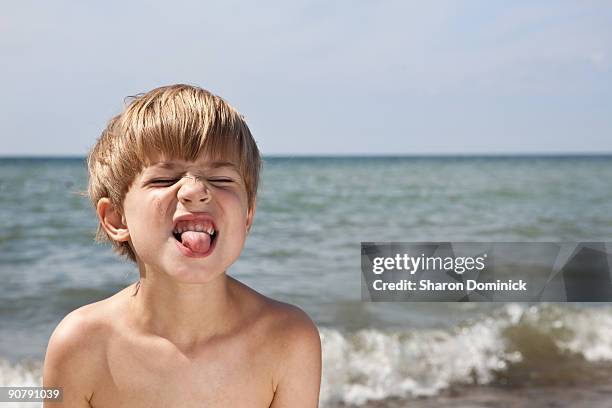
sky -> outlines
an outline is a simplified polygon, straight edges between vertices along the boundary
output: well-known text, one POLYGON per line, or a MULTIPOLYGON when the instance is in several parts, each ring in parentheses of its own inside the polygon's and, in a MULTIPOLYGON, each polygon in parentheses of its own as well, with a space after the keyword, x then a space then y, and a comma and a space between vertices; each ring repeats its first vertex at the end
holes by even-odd
POLYGON ((226 99, 245 116, 263 155, 427 154, 612 153, 612 2, 606 1, 362 1, 192 1, 100 2, 7 0, 0 3, 0 156, 85 156, 110 118, 122 110, 125 97, 175 82, 199 85, 226 99))

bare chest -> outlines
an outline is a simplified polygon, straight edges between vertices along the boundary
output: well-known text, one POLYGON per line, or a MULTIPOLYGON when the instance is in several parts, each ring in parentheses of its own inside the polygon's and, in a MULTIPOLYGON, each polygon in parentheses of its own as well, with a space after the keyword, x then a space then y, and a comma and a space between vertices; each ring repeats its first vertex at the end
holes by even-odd
POLYGON ((265 350, 258 350, 247 342, 234 342, 230 344, 213 345, 185 354, 170 346, 134 344, 119 342, 110 346, 107 353, 106 366, 90 402, 91 406, 96 408, 145 407, 149 408, 178 406, 187 408, 204 407, 269 407, 273 397, 272 369, 265 350))

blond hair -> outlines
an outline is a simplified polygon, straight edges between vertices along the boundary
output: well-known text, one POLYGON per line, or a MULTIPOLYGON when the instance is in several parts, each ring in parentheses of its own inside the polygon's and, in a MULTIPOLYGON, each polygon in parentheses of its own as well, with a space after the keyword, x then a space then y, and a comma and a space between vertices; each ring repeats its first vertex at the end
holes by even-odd
MULTIPOLYGON (((123 112, 110 120, 97 142, 90 152, 87 161, 89 174, 88 195, 95 209, 100 198, 108 197, 116 210, 123 213, 122 204, 126 194, 135 178, 145 166, 152 164, 157 159, 194 161, 203 154, 212 159, 235 162, 246 187, 249 209, 254 206, 261 166, 261 160, 258 148, 243 117, 231 106, 221 98, 199 87, 181 84, 155 88, 147 93, 129 97, 129 103, 123 112)), ((136 256, 128 242, 117 242, 111 239, 99 223, 95 239, 100 242, 110 241, 116 253, 136 262, 136 256)))

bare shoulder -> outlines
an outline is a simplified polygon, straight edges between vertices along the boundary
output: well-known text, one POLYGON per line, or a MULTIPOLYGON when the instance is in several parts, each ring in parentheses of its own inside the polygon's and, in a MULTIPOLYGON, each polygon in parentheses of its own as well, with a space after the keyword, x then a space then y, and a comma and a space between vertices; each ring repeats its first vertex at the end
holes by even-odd
POLYGON ((54 407, 64 406, 87 407, 92 394, 96 380, 102 375, 105 365, 107 340, 113 331, 112 313, 117 301, 118 294, 110 298, 78 308, 67 315, 57 326, 50 337, 45 357, 43 373, 43 384, 48 387, 62 387, 64 391, 64 401, 61 406, 54 403, 54 407))
POLYGON ((127 288, 112 296, 103 300, 83 306, 69 313, 56 327, 50 338, 47 350, 47 358, 51 352, 51 357, 62 357, 68 360, 76 359, 81 354, 87 354, 89 360, 96 355, 96 351, 102 350, 106 340, 113 331, 113 325, 120 307, 120 303, 129 288, 127 288))
POLYGON ((305 407, 317 407, 321 376, 321 344, 320 337, 317 327, 306 313, 296 306, 268 298, 250 289, 251 304, 258 305, 252 310, 258 310, 257 315, 258 326, 264 331, 265 343, 269 346, 270 356, 274 360, 273 379, 274 398, 271 408, 284 407, 300 408, 305 407))
POLYGON ((320 347, 320 337, 317 327, 308 315, 303 310, 296 306, 286 303, 270 299, 268 299, 268 304, 266 309, 267 317, 270 321, 271 334, 280 341, 278 346, 288 347, 305 346, 316 346, 320 347))
POLYGON ((321 375, 321 344, 319 332, 316 326, 305 312, 296 306, 276 301, 272 301, 269 306, 269 316, 274 323, 270 325, 269 337, 277 352, 277 367, 276 374, 273 380, 274 396, 271 407, 312 408, 317 407, 318 403, 321 375))
POLYGON ((238 282, 241 287, 240 291, 240 295, 246 299, 246 308, 255 312, 255 319, 264 330, 268 333, 268 337, 273 340, 276 346, 285 347, 291 347, 292 344, 305 345, 304 343, 314 343, 312 345, 320 347, 320 338, 318 330, 316 326, 311 319, 303 310, 296 306, 269 298, 259 293, 243 284, 238 282))

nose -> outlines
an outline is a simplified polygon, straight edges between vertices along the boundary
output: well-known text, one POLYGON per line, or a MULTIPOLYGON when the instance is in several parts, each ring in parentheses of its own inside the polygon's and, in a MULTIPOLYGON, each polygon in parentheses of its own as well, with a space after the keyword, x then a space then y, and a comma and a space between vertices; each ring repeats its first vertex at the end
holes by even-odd
POLYGON ((199 180, 197 176, 186 175, 181 178, 184 179, 188 179, 183 181, 178 193, 178 199, 183 203, 206 203, 210 202, 211 196, 209 189, 205 182, 199 180))

